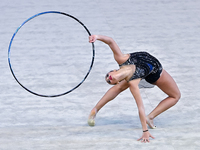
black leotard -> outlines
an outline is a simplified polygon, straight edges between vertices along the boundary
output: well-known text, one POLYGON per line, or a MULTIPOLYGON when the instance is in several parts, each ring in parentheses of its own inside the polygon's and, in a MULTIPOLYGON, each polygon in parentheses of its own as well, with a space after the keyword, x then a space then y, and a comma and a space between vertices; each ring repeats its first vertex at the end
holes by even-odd
POLYGON ((162 71, 162 66, 160 62, 153 56, 146 52, 134 52, 136 53, 131 53, 129 59, 125 62, 122 64, 118 66, 122 67, 121 66, 134 64, 136 67, 136 69, 133 75, 130 79, 129 81, 133 80, 134 79, 141 78, 146 80, 147 82, 152 83, 156 82, 159 78, 162 71))

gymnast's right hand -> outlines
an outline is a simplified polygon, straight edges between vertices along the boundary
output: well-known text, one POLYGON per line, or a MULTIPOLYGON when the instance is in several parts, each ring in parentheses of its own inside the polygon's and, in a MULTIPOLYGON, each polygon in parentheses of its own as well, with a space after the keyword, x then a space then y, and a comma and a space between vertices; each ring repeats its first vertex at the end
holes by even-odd
POLYGON ((92 35, 90 36, 89 37, 89 42, 92 43, 96 41, 97 39, 97 35, 92 35))

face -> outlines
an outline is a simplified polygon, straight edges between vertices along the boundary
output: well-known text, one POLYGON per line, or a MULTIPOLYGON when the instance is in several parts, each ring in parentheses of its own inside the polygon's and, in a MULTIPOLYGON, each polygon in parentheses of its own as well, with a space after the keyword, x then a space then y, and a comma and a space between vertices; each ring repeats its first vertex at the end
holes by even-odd
POLYGON ((114 70, 110 71, 110 72, 106 74, 105 79, 108 84, 114 85, 118 83, 118 82, 114 77, 117 71, 118 70, 114 70))

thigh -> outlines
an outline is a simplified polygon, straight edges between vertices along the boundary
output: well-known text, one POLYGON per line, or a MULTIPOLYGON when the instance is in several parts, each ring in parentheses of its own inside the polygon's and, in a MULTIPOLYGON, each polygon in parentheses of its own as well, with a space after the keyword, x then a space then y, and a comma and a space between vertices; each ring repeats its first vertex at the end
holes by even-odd
POLYGON ((160 77, 155 83, 155 85, 156 85, 165 93, 169 96, 174 97, 180 96, 180 92, 178 87, 176 83, 172 77, 163 69, 163 70, 160 77))

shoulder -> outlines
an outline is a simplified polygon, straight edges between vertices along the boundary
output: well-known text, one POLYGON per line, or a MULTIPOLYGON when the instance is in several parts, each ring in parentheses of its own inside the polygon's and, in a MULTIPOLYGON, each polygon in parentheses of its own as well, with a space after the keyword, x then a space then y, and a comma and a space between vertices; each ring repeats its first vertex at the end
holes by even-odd
POLYGON ((129 86, 132 88, 138 88, 138 86, 141 80, 141 78, 139 78, 129 81, 129 86))
POLYGON ((130 54, 122 54, 124 55, 120 55, 122 56, 118 58, 117 62, 120 66, 128 60, 130 56, 130 54))

